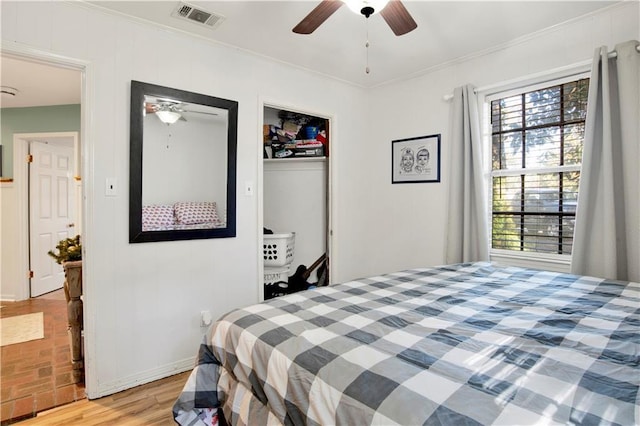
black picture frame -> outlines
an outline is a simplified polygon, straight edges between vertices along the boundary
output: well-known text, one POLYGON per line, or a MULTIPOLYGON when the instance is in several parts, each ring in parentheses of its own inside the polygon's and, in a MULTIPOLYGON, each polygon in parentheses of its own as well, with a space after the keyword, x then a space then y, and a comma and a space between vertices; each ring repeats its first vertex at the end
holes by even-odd
POLYGON ((441 172, 440 152, 441 148, 441 134, 433 134, 429 135, 395 140, 392 141, 392 184, 403 183, 429 183, 440 182, 441 172))

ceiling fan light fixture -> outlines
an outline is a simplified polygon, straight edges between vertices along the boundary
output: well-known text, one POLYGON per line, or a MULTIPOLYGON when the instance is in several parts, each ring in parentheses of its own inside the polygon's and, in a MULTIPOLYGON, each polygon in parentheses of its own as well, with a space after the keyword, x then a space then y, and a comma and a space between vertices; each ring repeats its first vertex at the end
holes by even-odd
POLYGON ((349 8, 357 14, 363 15, 367 18, 373 14, 379 13, 396 36, 400 36, 412 31, 417 28, 417 24, 400 0, 321 0, 321 2, 294 27, 292 31, 298 34, 311 34, 345 3, 347 4, 349 8))
POLYGON ((155 113, 162 122, 168 124, 173 124, 181 118, 181 114, 177 112, 164 110, 160 110, 155 112, 155 113))
POLYGON ((390 0, 343 0, 347 5, 354 13, 358 14, 362 14, 369 18, 370 15, 374 15, 382 11, 389 1, 390 0))

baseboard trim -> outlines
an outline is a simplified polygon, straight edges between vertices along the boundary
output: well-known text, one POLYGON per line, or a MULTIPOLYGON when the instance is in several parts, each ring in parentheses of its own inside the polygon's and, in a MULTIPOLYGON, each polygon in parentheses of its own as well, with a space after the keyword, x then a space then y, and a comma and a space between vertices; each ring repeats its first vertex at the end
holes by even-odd
POLYGON ((142 372, 115 381, 99 384, 96 392, 87 395, 87 399, 96 399, 151 382, 158 380, 190 370, 194 369, 196 357, 190 357, 179 361, 142 372))

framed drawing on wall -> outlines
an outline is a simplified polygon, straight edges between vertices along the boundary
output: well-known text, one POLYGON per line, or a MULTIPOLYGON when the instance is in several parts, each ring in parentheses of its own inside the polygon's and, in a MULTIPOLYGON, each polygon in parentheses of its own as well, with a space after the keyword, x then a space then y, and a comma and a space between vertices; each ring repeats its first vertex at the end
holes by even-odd
POLYGON ((440 182, 440 146, 441 134, 422 136, 412 138, 395 140, 392 141, 392 184, 401 183, 409 183, 440 182))

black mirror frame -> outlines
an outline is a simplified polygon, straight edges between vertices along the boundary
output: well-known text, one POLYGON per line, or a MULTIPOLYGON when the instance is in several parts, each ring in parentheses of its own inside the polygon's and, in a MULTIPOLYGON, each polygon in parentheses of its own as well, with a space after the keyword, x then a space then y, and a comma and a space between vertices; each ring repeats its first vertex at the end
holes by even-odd
POLYGON ((218 238, 228 238, 236 236, 236 179, 238 102, 234 101, 132 80, 131 85, 130 127, 129 226, 129 243, 218 238), (227 162, 227 184, 226 199, 227 217, 226 228, 191 229, 183 230, 142 231, 142 192, 143 126, 145 95, 163 98, 164 97, 181 101, 224 109, 228 111, 227 162))

